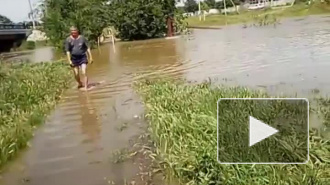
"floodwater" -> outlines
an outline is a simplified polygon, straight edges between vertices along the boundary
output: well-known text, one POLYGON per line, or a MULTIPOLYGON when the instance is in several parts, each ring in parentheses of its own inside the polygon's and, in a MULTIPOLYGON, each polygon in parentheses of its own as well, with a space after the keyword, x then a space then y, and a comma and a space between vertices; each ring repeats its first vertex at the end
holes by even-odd
MULTIPOLYGON (((330 17, 313 16, 302 19, 294 19, 282 21, 276 28, 272 27, 248 28, 244 29, 240 26, 232 26, 219 30, 194 30, 192 35, 173 39, 158 39, 145 41, 116 43, 115 51, 111 44, 104 45, 100 48, 93 51, 95 63, 89 66, 90 82, 105 82, 88 92, 82 92, 73 87, 66 92, 62 100, 48 118, 45 124, 37 131, 29 149, 18 159, 8 166, 2 177, 2 184, 15 185, 25 184, 34 185, 99 185, 108 184, 110 180, 117 184, 124 184, 133 180, 138 184, 145 184, 138 180, 139 164, 135 159, 116 164, 111 162, 110 157, 113 152, 124 148, 131 147, 138 136, 145 132, 145 125, 143 119, 143 108, 138 98, 132 89, 132 82, 141 77, 134 75, 138 73, 143 77, 155 75, 159 73, 165 73, 175 77, 195 81, 201 81, 210 79, 215 83, 220 84, 241 85, 265 89, 274 94, 283 93, 294 96, 296 94, 301 97, 309 97, 317 94, 328 95, 330 91, 329 71, 330 43, 328 39, 330 35, 330 28, 326 28, 330 21, 330 17), (128 126, 124 129, 117 129, 124 125, 128 126)), ((36 52, 28 57, 42 56, 41 60, 52 60, 55 56, 48 50, 44 52, 36 52)))
POLYGON ((4 60, 5 61, 9 61, 13 62, 18 61, 22 61, 26 62, 35 63, 47 61, 51 61, 56 59, 61 56, 60 52, 56 51, 55 50, 54 48, 50 47, 41 47, 34 50, 20 51, 17 52, 3 53, 0 55, 0 58, 4 60))
POLYGON ((282 21, 282 24, 275 28, 272 26, 260 28, 249 28, 243 29, 242 26, 230 26, 222 30, 195 30, 195 39, 192 44, 188 44, 187 55, 192 60, 196 62, 200 61, 204 61, 202 67, 197 67, 186 72, 186 77, 190 79, 205 79, 209 77, 212 79, 219 79, 220 83, 224 79, 231 84, 265 88, 269 91, 278 93, 283 92, 287 94, 292 95, 296 93, 300 96, 308 96, 316 92, 324 93, 326 96, 330 91, 329 71, 330 43, 327 41, 330 35, 330 29, 325 26, 329 23, 330 17, 312 16, 307 18, 282 21))

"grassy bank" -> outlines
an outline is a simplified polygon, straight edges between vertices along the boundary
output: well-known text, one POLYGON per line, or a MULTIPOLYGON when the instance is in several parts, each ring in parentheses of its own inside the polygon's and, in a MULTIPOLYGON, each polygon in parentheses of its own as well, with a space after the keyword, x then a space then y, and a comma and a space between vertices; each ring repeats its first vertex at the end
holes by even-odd
POLYGON ((248 11, 240 12, 240 14, 228 14, 227 16, 219 14, 217 15, 213 15, 207 16, 205 21, 200 21, 198 17, 189 17, 187 20, 189 26, 192 27, 218 26, 222 26, 228 24, 248 23, 251 22, 259 21, 260 18, 265 18, 265 15, 271 16, 277 19, 288 17, 305 16, 310 15, 325 14, 330 13, 330 6, 325 4, 319 3, 315 3, 311 5, 302 4, 298 4, 291 7, 285 8, 268 9, 248 11), (259 19, 255 17, 259 15, 259 19))
MULTIPOLYGON (((310 145, 310 161, 305 165, 220 165, 217 161, 217 99, 227 97, 269 97, 264 93, 242 88, 231 88, 225 87, 211 88, 209 84, 191 85, 186 85, 182 83, 169 81, 144 81, 136 84, 136 88, 142 97, 146 108, 146 116, 149 121, 150 131, 157 150, 158 158, 167 176, 176 178, 183 184, 202 184, 206 185, 213 184, 240 185, 253 184, 264 185, 268 184, 279 185, 289 184, 292 185, 327 185, 330 181, 330 159, 329 155, 330 149, 330 141, 323 140, 311 130, 310 145)), ((228 123, 227 128, 233 130, 240 125, 229 124, 231 120, 227 119, 228 123)), ((267 112, 265 116, 271 116, 272 112, 267 112)))
POLYGON ((64 89, 68 86, 70 74, 67 65, 61 62, 48 62, 50 63, 28 64, 12 64, 0 63, 0 145, 0 166, 2 166, 9 160, 16 155, 18 151, 26 146, 29 139, 31 138, 34 127, 43 122, 46 115, 60 97, 64 89))

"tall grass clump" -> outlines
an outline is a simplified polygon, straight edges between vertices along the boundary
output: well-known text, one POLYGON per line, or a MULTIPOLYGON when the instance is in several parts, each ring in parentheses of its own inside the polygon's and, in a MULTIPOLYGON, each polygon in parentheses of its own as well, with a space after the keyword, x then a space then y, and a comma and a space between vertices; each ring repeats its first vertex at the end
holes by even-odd
MULTIPOLYGON (((314 131, 310 131, 310 159, 307 164, 297 165, 251 165, 247 164, 235 165, 222 165, 217 162, 217 100, 220 98, 247 98, 270 97, 265 93, 251 90, 239 87, 212 87, 207 83, 194 85, 190 85, 179 82, 160 80, 149 81, 148 79, 137 83, 135 87, 143 99, 146 110, 146 116, 149 122, 149 130, 156 148, 156 152, 161 165, 168 178, 174 178, 182 184, 199 185, 218 185, 222 184, 229 185, 312 185, 325 185, 330 183, 330 141, 324 140, 316 135, 314 131)), ((233 128, 237 125, 231 125, 233 128)))
POLYGON ((27 64, 12 64, 0 63, 0 149, 0 168, 9 160, 16 155, 18 151, 26 146, 28 141, 32 135, 33 128, 44 121, 44 119, 49 110, 55 105, 55 103, 60 97, 63 91, 69 84, 69 71, 66 65, 60 62, 47 62, 49 63, 27 64))
POLYGON ((26 49, 31 50, 35 49, 36 47, 36 42, 34 41, 27 41, 26 44, 26 49))

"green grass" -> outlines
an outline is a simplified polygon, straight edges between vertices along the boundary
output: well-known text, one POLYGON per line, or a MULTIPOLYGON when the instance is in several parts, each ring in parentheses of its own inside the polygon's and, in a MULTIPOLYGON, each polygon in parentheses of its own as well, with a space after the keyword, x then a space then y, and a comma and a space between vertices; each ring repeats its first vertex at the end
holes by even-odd
POLYGON ((205 21, 200 21, 198 17, 189 17, 187 20, 188 25, 191 27, 220 26, 230 24, 247 23, 257 21, 259 21, 255 19, 264 19, 265 15, 269 15, 278 19, 288 17, 305 16, 310 15, 325 14, 330 13, 330 6, 325 4, 317 3, 311 4, 313 5, 298 4, 288 8, 270 9, 258 10, 241 12, 240 14, 228 14, 227 16, 219 14, 217 15, 213 15, 207 16, 205 21), (259 15, 259 18, 256 17, 259 15))
POLYGON ((47 114, 59 99, 64 89, 68 87, 70 74, 67 65, 61 62, 47 62, 49 63, 29 64, 16 64, 0 63, 0 145, 0 167, 17 154, 20 149, 26 147, 28 141, 31 137, 35 127, 43 122, 47 114))
MULTIPOLYGON (((217 100, 220 98, 238 97, 245 98, 269 97, 266 93, 260 92, 238 87, 234 88, 228 87, 212 87, 207 83, 195 85, 180 83, 182 82, 160 80, 150 81, 147 80, 136 83, 135 87, 143 99, 146 110, 146 117, 149 122, 149 129, 153 141, 157 149, 158 160, 168 179, 175 178, 182 184, 214 185, 218 184, 235 185, 245 185, 249 184, 260 185, 327 185, 330 181, 330 141, 318 137, 315 131, 310 131, 310 161, 304 165, 220 165, 217 161, 217 100)), ((229 124, 231 120, 227 120, 227 130, 234 129, 239 126, 233 124, 229 124)), ((271 115, 266 113, 266 117, 271 115)))
POLYGON ((323 123, 325 126, 330 128, 330 99, 329 99, 322 97, 318 99, 318 102, 320 106, 319 105, 318 111, 319 113, 322 117, 324 121, 323 122, 323 123))

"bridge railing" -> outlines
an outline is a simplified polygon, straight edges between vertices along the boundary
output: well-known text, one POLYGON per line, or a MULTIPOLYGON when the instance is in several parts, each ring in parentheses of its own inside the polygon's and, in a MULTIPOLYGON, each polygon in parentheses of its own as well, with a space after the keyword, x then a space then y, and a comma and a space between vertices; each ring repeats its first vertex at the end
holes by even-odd
POLYGON ((0 23, 0 30, 16 29, 28 29, 28 26, 24 24, 12 24, 4 23, 0 23))

